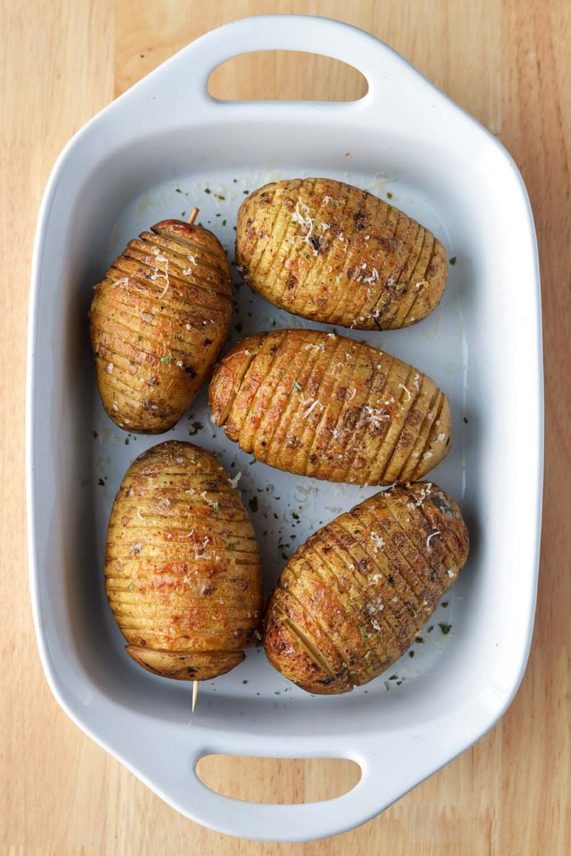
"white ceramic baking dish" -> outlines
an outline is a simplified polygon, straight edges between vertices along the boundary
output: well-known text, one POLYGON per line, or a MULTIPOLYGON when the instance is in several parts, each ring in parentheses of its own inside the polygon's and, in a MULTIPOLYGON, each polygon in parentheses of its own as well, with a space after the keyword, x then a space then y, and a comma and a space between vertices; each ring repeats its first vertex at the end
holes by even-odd
MULTIPOLYGON (((542 378, 539 279, 534 227, 525 188, 513 161, 498 142, 381 41, 335 20, 294 16, 268 16, 237 21, 199 38, 99 114, 69 142, 54 168, 42 204, 34 256, 29 339, 28 414, 28 493, 32 600, 40 655, 53 693, 70 718, 182 814, 217 830, 250 838, 300 841, 343 832, 369 819, 477 740, 506 710, 522 678, 532 632, 538 563, 542 466, 542 378), (129 437, 110 423, 99 406, 88 342, 87 315, 92 287, 128 238, 162 218, 180 215, 195 203, 232 253, 234 215, 245 192, 275 176, 315 175, 348 178, 400 206, 434 230, 456 259, 442 305, 430 318, 407 330, 361 336, 428 371, 450 396, 456 432, 452 452, 432 475, 462 504, 472 535, 470 563, 409 656, 368 686, 336 699, 305 695, 272 670, 258 648, 232 673, 201 687, 197 712, 190 717, 190 685, 164 681, 140 670, 124 653, 122 640, 106 604, 101 580, 106 519, 113 495, 129 462, 158 438, 129 437), (355 66, 368 79, 368 95, 354 103, 220 103, 208 96, 207 83, 212 69, 231 56, 262 49, 317 51, 355 66), (199 757, 211 752, 282 757, 333 756, 354 759, 363 771, 358 786, 335 800, 303 805, 261 805, 231 800, 209 791, 194 772, 199 757)), ((243 472, 242 493, 250 505, 263 553, 266 589, 271 587, 288 552, 320 524, 374 491, 289 476, 252 462, 209 423, 204 394, 172 434, 216 450, 232 473, 243 472)), ((306 324, 239 289, 237 322, 244 333, 269 327, 306 324)))

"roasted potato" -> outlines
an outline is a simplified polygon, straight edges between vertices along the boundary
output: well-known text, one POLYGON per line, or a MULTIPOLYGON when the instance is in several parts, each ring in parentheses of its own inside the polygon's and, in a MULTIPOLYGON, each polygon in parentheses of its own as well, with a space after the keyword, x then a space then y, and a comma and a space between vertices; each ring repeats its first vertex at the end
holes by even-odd
POLYGON ((426 317, 439 303, 446 285, 447 259, 444 247, 431 232, 396 208, 367 192, 347 184, 323 178, 308 178, 275 182, 258 189, 245 199, 239 210, 236 240, 236 259, 245 280, 252 289, 277 306, 290 312, 317 321, 362 329, 390 329, 406 327, 426 317))
POLYGON ((366 344, 333 334, 310 330, 281 330, 248 337, 232 349, 215 369, 209 391, 213 422, 223 427, 227 436, 261 461, 282 470, 337 482, 382 485, 421 478, 446 455, 451 441, 451 419, 447 399, 430 378, 403 362, 366 344))
POLYGON ((468 556, 468 534, 458 507, 439 487, 428 481, 391 488, 372 497, 337 518, 310 537, 289 560, 270 599, 266 615, 264 641, 266 653, 273 667, 308 692, 322 694, 344 693, 373 679, 399 658, 411 644, 437 605, 439 599, 456 579, 468 556))
POLYGON ((229 671, 244 658, 243 648, 253 644, 261 609, 261 573, 259 556, 252 525, 230 480, 213 455, 189 443, 172 441, 157 445, 139 457, 127 471, 113 505, 109 522, 105 561, 105 584, 109 603, 128 645, 126 650, 143 668, 162 676, 185 680, 207 680, 229 671))
POLYGON ((115 260, 100 283, 96 285, 90 313, 91 340, 96 362, 97 383, 105 410, 118 426, 128 431, 154 434, 163 432, 175 425, 194 397, 214 363, 229 331, 232 311, 232 291, 229 266, 221 244, 213 234, 200 226, 173 220, 166 220, 156 224, 137 239, 130 241, 122 255, 115 260))

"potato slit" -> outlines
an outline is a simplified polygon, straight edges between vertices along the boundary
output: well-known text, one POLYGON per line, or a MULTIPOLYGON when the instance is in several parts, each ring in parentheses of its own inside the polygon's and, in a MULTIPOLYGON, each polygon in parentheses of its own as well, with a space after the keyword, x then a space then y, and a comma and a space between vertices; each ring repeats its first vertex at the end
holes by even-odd
POLYGON ((335 674, 325 659, 321 656, 321 652, 312 643, 308 636, 290 619, 282 612, 283 621, 288 626, 290 630, 298 639, 301 646, 312 661, 324 671, 335 679, 335 674))
MULTIPOLYGON (((377 360, 373 358, 373 354, 366 354, 369 366, 369 374, 366 384, 366 388, 363 388, 363 400, 360 406, 360 412, 357 422, 343 454, 342 465, 343 470, 348 473, 351 472, 358 454, 362 450, 369 432, 369 423, 367 417, 367 413, 371 410, 371 396, 377 374, 376 366, 377 360), (368 406, 369 411, 365 410, 368 406)), ((358 386, 365 387, 364 383, 358 386)))
MULTIPOLYGON (((394 562, 394 557, 392 561, 396 564, 394 577, 400 585, 407 598, 401 597, 400 600, 408 611, 413 619, 418 615, 419 609, 419 600, 415 591, 402 573, 399 561, 394 562)), ((356 550, 364 554, 364 558, 370 560, 366 552, 355 538, 351 530, 347 528, 344 521, 339 521, 339 526, 352 538, 356 550)), ((388 616, 394 612, 393 600, 390 597, 383 611, 384 618, 388 621, 388 616)), ((395 551, 400 555, 397 545, 393 544, 395 551)), ((358 567, 359 560, 357 559, 356 563, 358 567)), ((407 560, 402 556, 403 562, 407 560)), ((398 590, 395 585, 395 592, 398 590)))
MULTIPOLYGON (((340 406, 333 429, 330 429, 329 436, 324 446, 321 450, 321 460, 326 459, 330 462, 331 458, 331 444, 335 444, 337 436, 342 430, 341 426, 347 412, 346 406, 347 402, 346 395, 341 402, 340 406)), ((345 366, 342 366, 342 370, 337 373, 338 381, 330 397, 330 401, 332 404, 342 388, 348 390, 351 388, 354 377, 353 371, 346 376, 342 373, 345 366)), ((345 358, 347 368, 352 367, 354 362, 357 357, 356 350, 356 343, 351 340, 340 337, 339 346, 345 349, 344 360, 345 358)), ((332 468, 333 476, 340 468, 343 476, 345 476, 345 471, 337 465, 332 468)), ((320 472, 320 462, 317 463, 316 472, 320 472)), ((337 362, 343 363, 344 359, 337 362)))
MULTIPOLYGON (((230 307, 230 302, 223 294, 219 294, 212 289, 198 282, 183 282, 174 277, 169 277, 169 281, 174 279, 174 287, 167 292, 169 300, 165 300, 166 294, 161 298, 164 288, 164 280, 160 278, 154 281, 137 272, 116 266, 115 270, 119 273, 124 273, 128 281, 127 286, 119 288, 110 283, 110 287, 118 289, 114 294, 117 298, 124 294, 132 298, 137 297, 150 302, 145 306, 151 311, 156 312, 157 299, 169 305, 180 313, 201 318, 209 317, 212 312, 219 314, 223 317, 227 315, 230 307), (210 302, 204 303, 198 300, 195 289, 202 298, 206 295, 210 296, 210 302), (176 290, 181 282, 181 294, 176 290), (188 297, 192 297, 192 304, 188 303, 188 297), (133 283, 135 287, 128 288, 129 283, 133 283)), ((131 309, 129 302, 120 302, 119 304, 131 309)), ((177 315, 172 315, 172 319, 179 322, 177 315)), ((107 280, 101 284, 105 285, 107 280)))
MULTIPOLYGON (((335 278, 335 283, 345 283, 346 288, 338 287, 337 299, 331 306, 330 311, 323 314, 327 319, 327 323, 340 323, 346 326, 357 326, 353 319, 349 320, 348 302, 352 296, 351 289, 347 289, 348 282, 352 282, 348 272, 354 259, 357 264, 358 248, 353 236, 346 236, 342 244, 344 252, 340 261, 336 267, 337 272, 335 278)), ((348 220, 353 220, 361 202, 361 195, 352 193, 350 189, 345 189, 346 196, 342 211, 337 220, 343 222, 344 217, 348 220)))
MULTIPOLYGON (((436 389, 426 408, 422 408, 422 417, 416 427, 416 432, 413 436, 408 454, 399 464, 399 469, 395 476, 395 481, 404 482, 411 481, 410 474, 410 467, 415 468, 422 461, 428 440, 430 436, 440 401, 443 397, 441 391, 436 389)), ((425 378, 423 377, 420 382, 416 397, 416 402, 421 408, 423 400, 422 388, 425 378)))
MULTIPOLYGON (((284 372, 277 383, 265 414, 260 424, 261 432, 266 442, 263 460, 273 466, 275 461, 279 460, 280 452, 287 442, 289 425, 293 414, 299 405, 299 396, 303 393, 302 389, 298 390, 296 386, 300 386, 298 378, 304 379, 303 371, 306 365, 306 357, 304 351, 299 347, 285 366, 283 361, 288 359, 288 353, 285 346, 281 353, 281 362, 280 369, 284 367, 284 372), (272 405, 276 406, 281 400, 281 411, 278 419, 273 417, 272 405), (268 429, 274 421, 273 431, 269 434, 268 429)), ((284 335, 283 344, 288 345, 284 335)))
MULTIPOLYGON (((270 244, 276 223, 280 214, 282 205, 284 205, 283 194, 274 191, 271 208, 273 215, 271 223, 267 222, 267 209, 264 205, 264 211, 266 218, 259 225, 266 230, 267 240, 265 244, 260 241, 254 241, 251 255, 247 262, 242 257, 238 241, 236 243, 236 261, 241 267, 245 264, 249 270, 248 277, 253 279, 261 261, 261 258, 267 247, 270 244)), ((249 207, 254 204, 258 195, 265 192, 266 185, 247 198, 238 212, 238 223, 237 232, 241 230, 243 218, 248 219, 249 207)), ((249 229, 247 222, 244 229, 249 229)))
MULTIPOLYGON (((321 631, 328 642, 336 653, 348 674, 349 680, 351 680, 350 671, 347 662, 346 652, 330 634, 330 631, 326 623, 324 623, 320 616, 314 614, 292 590, 288 588, 287 591, 288 596, 292 597, 297 603, 299 607, 321 631)), ((332 675, 337 678, 336 674, 333 670, 332 675)))
MULTIPOLYGON (((256 447, 261 439, 260 435, 263 434, 262 426, 266 415, 269 411, 275 388, 279 380, 278 373, 275 371, 276 379, 273 389, 271 381, 273 369, 278 365, 282 355, 281 351, 283 340, 279 340, 275 347, 272 347, 270 339, 264 339, 262 346, 257 355, 261 356, 265 344, 270 352, 270 361, 265 374, 260 381, 244 415, 241 420, 240 439, 242 445, 252 449, 253 453, 258 459, 262 459, 266 451, 257 453, 256 447), (257 415, 256 409, 260 397, 269 394, 269 398, 263 407, 257 426, 255 422, 257 415), (248 428, 247 438, 244 436, 248 428), (253 425, 248 423, 254 421, 253 425)), ((249 369, 253 371, 254 362, 249 369)))
MULTIPOLYGON (((386 475, 389 463, 402 434, 410 409, 409 405, 412 398, 406 383, 398 385, 402 388, 396 403, 396 409, 389 428, 383 437, 378 457, 384 462, 381 477, 381 483, 387 483, 388 480, 386 475), (407 392, 409 397, 405 399, 405 392, 407 392), (392 430, 392 437, 389 438, 392 430), (387 446, 387 439, 389 442, 387 446)), ((416 370, 412 367, 407 367, 408 370, 404 380, 408 382, 410 375, 416 370)))
POLYGON ((168 231, 163 230, 156 232, 143 232, 136 241, 168 250, 169 254, 184 260, 182 267, 188 268, 188 256, 195 253, 188 254, 188 250, 193 248, 200 258, 192 267, 199 268, 204 267, 210 270, 220 273, 226 270, 226 266, 221 263, 222 257, 205 243, 194 241, 190 238, 185 240, 168 231), (207 261, 212 258, 212 262, 207 261))
MULTIPOLYGON (((360 613, 352 605, 347 590, 336 573, 331 573, 332 580, 335 584, 335 589, 320 572, 316 564, 305 553, 303 561, 307 567, 301 569, 297 585, 301 593, 306 590, 304 582, 312 576, 315 580, 319 581, 328 593, 331 604, 335 603, 339 604, 340 609, 335 611, 336 615, 342 614, 343 620, 339 619, 334 629, 335 635, 333 635, 330 625, 325 624, 311 613, 313 619, 322 627, 323 631, 331 643, 339 653, 346 665, 349 676, 353 684, 358 676, 357 672, 352 668, 350 652, 356 652, 356 647, 351 641, 351 634, 356 637, 356 645, 362 645, 368 641, 363 635, 360 613), (342 635, 344 626, 348 628, 348 635, 342 635)), ((375 653, 368 644, 364 644, 367 649, 375 657, 375 653)))
POLYGON ((273 265, 273 259, 279 258, 282 246, 288 234, 290 209, 284 196, 279 200, 275 219, 271 229, 267 235, 267 241, 260 255, 254 268, 251 264, 247 282, 253 281, 258 274, 266 265, 266 261, 269 257, 269 268, 266 274, 270 272, 273 265))
MULTIPOLYGON (((276 299, 280 301, 286 309, 289 305, 291 299, 300 301, 300 312, 313 300, 313 291, 311 287, 307 287, 307 279, 315 281, 321 276, 321 270, 324 266, 328 252, 322 252, 312 246, 313 257, 309 259, 309 267, 304 269, 303 276, 297 278, 297 282, 290 294, 287 283, 289 275, 287 261, 297 261, 300 251, 294 242, 301 240, 309 245, 308 233, 303 237, 297 235, 292 243, 291 250, 284 262, 276 281, 276 286, 281 286, 279 293, 276 289, 276 299), (290 300, 285 299, 289 296, 290 300)), ((315 209, 311 218, 313 231, 315 222, 320 219, 324 204, 324 194, 319 193, 318 183, 314 179, 309 195, 303 200, 300 193, 297 202, 298 207, 300 202, 310 210, 312 201, 319 194, 319 198, 315 205, 315 209)), ((316 234, 311 236, 319 240, 324 237, 316 234)), ((308 251, 303 249, 304 256, 308 251)))
MULTIPOLYGON (((319 571, 317 563, 318 561, 328 568, 329 572, 334 579, 340 592, 344 596, 343 605, 347 621, 350 618, 356 632, 360 635, 361 639, 368 651, 375 659, 378 666, 380 662, 379 653, 370 643, 371 637, 367 637, 363 636, 362 625, 363 624, 361 612, 355 607, 351 598, 351 592, 347 589, 343 579, 338 575, 336 565, 328 559, 327 555, 313 547, 313 551, 315 554, 315 561, 312 563, 307 560, 313 569, 314 573, 319 576, 325 586, 327 586, 327 581, 319 571)), ((357 589, 366 595, 367 588, 361 585, 358 575, 352 572, 351 567, 346 563, 348 575, 357 589)), ((357 672, 351 670, 354 676, 357 672)))
POLYGON ((421 440, 422 445, 419 450, 418 459, 416 463, 415 471, 419 474, 420 479, 432 468, 428 461, 431 459, 425 459, 425 453, 430 446, 436 422, 442 413, 445 405, 445 397, 441 391, 437 389, 437 393, 426 413, 424 429, 426 433, 421 440))
POLYGON ((410 308, 415 301, 418 291, 411 281, 411 276, 415 269, 421 254, 427 230, 419 224, 416 224, 417 228, 414 239, 410 241, 409 254, 399 274, 399 281, 405 284, 406 288, 397 303, 395 310, 385 323, 386 329, 395 329, 400 328, 409 312, 410 308))
MULTIPOLYGON (((411 581, 411 586, 420 598, 420 593, 424 591, 425 585, 425 577, 431 572, 431 567, 423 554, 419 552, 417 548, 412 545, 414 550, 415 560, 420 562, 422 573, 417 572, 416 566, 411 562, 409 563, 412 571, 412 575, 411 579, 414 579, 414 586, 411 581)), ((362 518, 366 521, 368 521, 372 531, 374 526, 381 526, 383 532, 387 533, 387 518, 393 519, 389 503, 384 503, 377 512, 382 521, 375 519, 369 507, 363 505, 362 510, 362 518)), ((383 552, 388 567, 390 563, 389 557, 383 552)))
MULTIPOLYGON (((400 234, 403 230, 407 234, 411 222, 407 215, 399 211, 398 213, 392 238, 398 245, 395 257, 385 253, 378 280, 382 283, 381 290, 386 290, 389 296, 387 307, 391 307, 400 302, 399 283, 399 276, 403 266, 400 260, 400 256, 407 248, 404 236, 400 234), (385 262, 388 262, 388 269, 385 273, 385 262), (398 289, 396 293, 392 293, 394 288, 398 289)), ((357 327, 367 320, 367 327, 371 328, 370 319, 363 315, 363 307, 364 301, 362 301, 359 308, 355 307, 353 313, 356 320, 354 326, 357 327)), ((386 320, 383 318, 383 328, 386 320)))
MULTIPOLYGON (((421 399, 421 390, 424 377, 412 366, 405 379, 404 384, 399 385, 402 389, 402 395, 408 394, 408 398, 403 404, 407 407, 397 441, 387 455, 383 477, 388 481, 397 481, 404 465, 410 456, 418 439, 420 428, 424 423, 426 414, 420 419, 418 426, 410 425, 410 418, 417 404, 421 399), (407 433, 410 437, 408 449, 401 446, 402 439, 407 433)), ((436 387, 436 395, 441 393, 436 387)), ((426 413, 431 413, 429 408, 426 413)))
MULTIPOLYGON (((428 469, 422 464, 433 441, 436 430, 446 406, 446 397, 441 392, 434 409, 433 417, 428 426, 426 436, 421 449, 419 449, 417 456, 413 463, 413 467, 411 473, 407 473, 403 480, 410 481, 416 481, 423 477, 431 467, 428 464, 428 469)), ((447 449, 441 457, 441 459, 445 456, 447 449)), ((441 433, 446 433, 450 437, 449 431, 441 433)), ((427 415, 428 418, 430 410, 427 415)))
POLYGON ((312 406, 317 399, 308 400, 306 393, 309 381, 315 365, 319 360, 319 351, 310 350, 309 355, 305 357, 305 362, 294 383, 299 385, 302 389, 298 390, 295 386, 291 396, 291 407, 289 411, 289 419, 284 427, 284 442, 282 448, 277 450, 276 463, 280 468, 287 464, 287 455, 293 453, 295 458, 295 449, 288 448, 288 444, 292 439, 301 445, 300 436, 305 426, 303 414, 312 406))
MULTIPOLYGON (((329 356, 329 362, 324 366, 323 378, 320 390, 326 387, 326 382, 333 380, 329 395, 325 399, 325 404, 314 430, 310 445, 306 452, 303 474, 312 475, 319 471, 320 461, 327 457, 327 450, 331 435, 328 436, 324 446, 319 449, 319 453, 315 453, 316 445, 320 444, 324 434, 330 432, 327 423, 332 410, 337 406, 337 395, 338 391, 345 381, 342 372, 333 373, 330 366, 335 366, 338 362, 337 358, 341 349, 346 349, 347 341, 341 337, 336 337, 334 349, 330 356, 323 353, 321 360, 325 363, 329 356), (311 462, 314 455, 316 459, 315 465, 311 462)), ((336 418, 334 426, 338 426, 338 418, 336 418)), ((339 413, 342 409, 342 404, 339 405, 339 413)))
MULTIPOLYGON (((397 552, 402 553, 401 549, 394 541, 390 524, 387 520, 386 510, 385 506, 379 506, 377 519, 375 525, 381 528, 385 537, 385 545, 380 554, 386 558, 387 567, 391 564, 392 558, 386 548, 390 546, 397 552)), ((415 570, 414 566, 407 556, 403 555, 403 562, 408 570, 413 573, 409 576, 404 574, 402 568, 399 568, 399 572, 407 586, 413 593, 416 599, 419 600, 423 591, 423 585, 415 570)), ((373 565, 386 576, 386 568, 379 563, 377 554, 361 545, 353 532, 346 523, 347 518, 341 517, 334 522, 349 535, 373 565)), ((348 516, 352 517, 350 511, 348 516)))
MULTIPOLYGON (((358 559, 340 540, 334 529, 328 530, 328 546, 330 546, 340 562, 346 567, 357 588, 361 590, 365 598, 369 587, 369 579, 359 570, 358 559)), ((375 649, 380 659, 384 655, 387 641, 391 643, 393 646, 398 644, 398 636, 392 622, 392 615, 389 613, 386 617, 386 626, 388 641, 380 635, 374 640, 377 644, 375 649)), ((327 564, 332 572, 336 574, 336 568, 334 563, 325 555, 323 559, 327 564)))
MULTIPOLYGON (((414 509, 414 515, 411 515, 410 510, 407 509, 409 519, 413 522, 412 526, 405 528, 402 521, 399 517, 394 516, 395 521, 400 527, 407 538, 425 558, 433 573, 438 574, 439 570, 438 564, 433 563, 434 558, 438 558, 438 553, 434 554, 434 548, 431 556, 425 540, 424 543, 418 542, 414 536, 419 527, 419 517, 426 526, 425 530, 428 536, 432 531, 432 523, 422 511, 423 502, 414 509)), ((401 504, 401 512, 406 513, 405 509, 401 504)), ((438 547, 443 546, 440 541, 438 547)))
POLYGON ((221 414, 218 421, 218 425, 223 426, 227 419, 234 404, 237 395, 250 365, 257 355, 257 353, 248 355, 248 358, 242 369, 238 378, 237 378, 232 390, 231 395, 229 396, 227 404, 221 414))
POLYGON ((427 231, 426 236, 427 240, 424 245, 417 261, 417 264, 411 275, 411 281, 414 281, 414 286, 416 297, 415 301, 413 302, 403 320, 403 324, 407 325, 426 316, 426 313, 422 311, 419 317, 413 316, 413 311, 418 308, 424 298, 423 290, 425 286, 417 288, 417 284, 426 282, 425 275, 428 268, 428 259, 432 258, 437 247, 437 243, 435 238, 431 233, 427 231), (427 245, 430 246, 430 250, 426 249, 427 245), (432 245, 429 244, 432 239, 432 245))
POLYGON ((343 658, 331 641, 319 623, 315 622, 307 605, 303 603, 296 594, 278 584, 274 592, 272 603, 278 598, 277 608, 286 614, 290 621, 303 632, 327 665, 327 670, 335 679, 347 678, 347 668, 343 658), (295 617, 297 611, 308 625, 307 632, 300 626, 295 617), (320 635, 317 639, 309 635, 309 630, 311 626, 315 627, 320 635), (325 648, 319 644, 319 638, 325 642, 325 648), (335 668, 334 663, 338 663, 338 669, 335 668))

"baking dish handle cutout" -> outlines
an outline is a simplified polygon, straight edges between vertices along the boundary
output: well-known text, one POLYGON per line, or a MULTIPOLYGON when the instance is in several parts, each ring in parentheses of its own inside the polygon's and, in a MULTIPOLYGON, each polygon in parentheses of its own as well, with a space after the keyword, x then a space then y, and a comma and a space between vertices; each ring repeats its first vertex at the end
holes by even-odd
MULTIPOLYGON (((326 56, 352 66, 362 74, 368 85, 368 92, 356 102, 327 102, 338 109, 362 108, 382 105, 400 110, 408 86, 418 87, 422 83, 436 91, 410 64, 390 47, 372 35, 349 24, 328 18, 302 15, 265 15, 234 21, 209 32, 193 42, 162 67, 165 73, 169 65, 173 75, 173 85, 178 89, 184 87, 188 97, 202 101, 204 107, 227 109, 239 102, 216 100, 208 92, 209 79, 214 70, 228 60, 246 53, 262 51, 294 51, 326 56), (192 73, 190 79, 186 73, 186 64, 192 73)), ((278 107, 292 102, 273 102, 263 101, 264 105, 278 107)))
MULTIPOLYGON (((285 842, 306 841, 336 835, 354 828, 375 816, 398 795, 390 796, 383 806, 381 802, 386 794, 387 776, 384 764, 381 769, 371 764, 365 757, 356 755, 343 755, 346 759, 354 762, 361 768, 361 779, 351 790, 337 797, 320 801, 294 804, 278 804, 256 803, 224 796, 211 789, 201 781, 196 768, 200 759, 213 754, 234 754, 215 747, 198 753, 191 761, 191 774, 184 795, 169 793, 177 808, 207 827, 235 836, 253 839, 285 842)), ((327 754, 319 753, 313 757, 338 757, 340 753, 327 754)))

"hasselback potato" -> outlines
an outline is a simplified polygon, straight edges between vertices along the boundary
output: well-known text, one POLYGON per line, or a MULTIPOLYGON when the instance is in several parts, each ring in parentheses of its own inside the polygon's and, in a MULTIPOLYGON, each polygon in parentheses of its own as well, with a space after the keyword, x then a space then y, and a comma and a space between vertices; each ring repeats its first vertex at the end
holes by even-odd
POLYGON ((105 410, 113 421, 125 430, 152 434, 166 431, 177 422, 194 397, 216 359, 229 331, 232 310, 230 270, 222 245, 213 234, 200 226, 173 220, 166 220, 156 224, 128 244, 124 252, 111 265, 102 281, 96 286, 90 313, 91 340, 96 362, 97 383, 105 410))
POLYGON ((105 560, 105 581, 108 600, 127 643, 126 651, 143 667, 162 676, 186 680, 204 680, 227 672, 244 658, 243 647, 253 644, 261 609, 261 569, 253 529, 239 497, 226 474, 213 455, 189 443, 171 441, 157 445, 136 459, 123 479, 110 515, 105 560))
POLYGON ((347 184, 323 178, 308 178, 275 182, 258 189, 244 200, 239 211, 236 241, 236 261, 250 287, 276 305, 295 314, 318 321, 362 329, 388 329, 406 327, 426 317, 439 303, 446 285, 447 259, 444 247, 431 232, 396 208, 367 192, 347 184))
POLYGON ((439 599, 455 580, 466 561, 468 552, 468 534, 457 505, 438 487, 428 481, 391 488, 374 496, 337 518, 313 535, 297 551, 284 568, 267 609, 264 642, 267 656, 274 667, 305 690, 321 694, 343 693, 376 677, 398 659, 411 644, 437 605, 439 599))
POLYGON ((213 422, 224 427, 226 435, 259 460, 279 469, 332 481, 382 485, 421 478, 446 455, 451 441, 451 421, 447 399, 430 378, 411 366, 366 344, 333 334, 310 330, 282 330, 255 335, 242 341, 225 356, 214 372, 209 391, 213 422))

